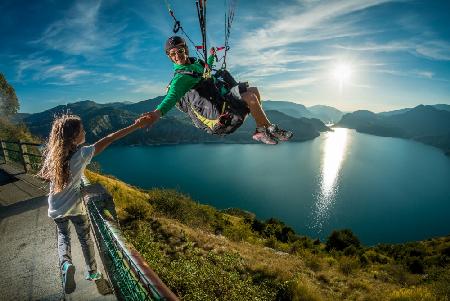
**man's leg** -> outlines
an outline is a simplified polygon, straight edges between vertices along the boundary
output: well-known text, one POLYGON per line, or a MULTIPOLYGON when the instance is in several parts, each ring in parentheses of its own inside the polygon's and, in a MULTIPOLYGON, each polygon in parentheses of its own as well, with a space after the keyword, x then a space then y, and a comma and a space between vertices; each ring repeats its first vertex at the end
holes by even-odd
POLYGON ((257 98, 259 103, 262 104, 261 101, 261 97, 259 91, 257 87, 249 87, 248 86, 247 91, 252 93, 255 94, 257 98))
POLYGON ((261 106, 260 102, 258 98, 258 94, 248 91, 241 94, 242 99, 245 101, 249 108, 251 114, 255 120, 257 128, 258 127, 267 127, 271 125, 271 124, 261 106))

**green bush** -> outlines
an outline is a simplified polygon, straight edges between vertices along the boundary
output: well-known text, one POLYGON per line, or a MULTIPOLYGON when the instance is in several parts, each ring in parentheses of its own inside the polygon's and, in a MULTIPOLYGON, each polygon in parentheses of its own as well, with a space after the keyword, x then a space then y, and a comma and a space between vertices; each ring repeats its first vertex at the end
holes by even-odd
POLYGON ((356 247, 353 245, 349 245, 351 246, 346 247, 343 252, 344 255, 348 256, 352 256, 356 255, 358 251, 356 247))
POLYGON ((414 274, 423 274, 424 272, 425 267, 424 266, 423 261, 421 258, 417 257, 411 257, 408 261, 407 265, 410 272, 414 274))
POLYGON ((251 224, 251 229, 261 235, 265 238, 275 237, 279 241, 286 243, 291 241, 295 241, 298 237, 295 232, 292 228, 287 226, 282 222, 274 218, 271 218, 266 221, 262 222, 256 219, 253 220, 251 224))
POLYGON ((371 263, 377 263, 386 264, 389 262, 389 258, 375 251, 376 250, 369 249, 364 252, 364 255, 367 256, 368 260, 370 260, 371 263))
POLYGON ((354 235, 350 229, 345 229, 343 230, 339 230, 333 231, 331 235, 328 238, 326 242, 326 248, 324 248, 328 251, 334 250, 341 251, 351 246, 355 248, 359 248, 360 246, 360 242, 358 238, 354 235))
POLYGON ((165 216, 176 220, 189 226, 201 228, 221 233, 226 225, 226 222, 221 213, 210 206, 198 204, 188 197, 174 190, 166 190, 154 189, 149 191, 150 201, 157 212, 165 216))
POLYGON ((341 258, 339 262, 339 269, 343 274, 347 276, 351 274, 356 270, 359 268, 359 261, 355 259, 357 258, 351 257, 347 257, 345 256, 341 258))
POLYGON ((239 208, 229 208, 221 210, 221 212, 231 215, 244 218, 244 219, 251 220, 255 218, 255 214, 241 209, 239 208))

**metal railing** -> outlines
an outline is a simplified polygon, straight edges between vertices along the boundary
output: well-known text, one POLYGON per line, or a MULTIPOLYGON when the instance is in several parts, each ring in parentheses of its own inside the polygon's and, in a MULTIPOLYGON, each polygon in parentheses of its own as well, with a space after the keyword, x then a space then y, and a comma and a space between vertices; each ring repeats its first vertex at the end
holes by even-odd
POLYGON ((42 158, 40 151, 41 144, 26 142, 20 140, 18 141, 10 141, 0 140, 0 153, 3 157, 5 163, 18 163, 22 164, 25 171, 27 173, 38 169, 40 163, 42 158), (34 153, 31 151, 34 149, 34 153))
POLYGON ((110 277, 116 290, 119 294, 118 298, 124 300, 130 301, 147 300, 166 300, 175 301, 179 299, 176 296, 160 279, 156 274, 148 265, 143 258, 135 248, 126 242, 118 225, 110 213, 105 214, 105 203, 112 202, 112 198, 100 184, 90 185, 85 188, 86 193, 85 200, 91 221, 98 231, 98 242, 99 246, 108 256, 110 277))

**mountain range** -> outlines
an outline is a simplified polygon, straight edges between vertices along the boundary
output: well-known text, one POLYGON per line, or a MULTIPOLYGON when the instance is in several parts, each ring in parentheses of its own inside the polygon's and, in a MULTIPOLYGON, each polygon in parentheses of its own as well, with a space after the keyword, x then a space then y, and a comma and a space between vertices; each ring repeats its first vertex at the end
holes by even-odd
POLYGON ((359 132, 382 136, 397 137, 411 139, 440 148, 448 155, 450 155, 450 105, 442 104, 436 105, 420 105, 416 107, 375 114, 373 111, 361 110, 346 114, 342 118, 336 125, 337 126, 355 129, 359 132))
MULTIPOLYGON (((321 132, 331 130, 323 123, 333 123, 337 126, 355 129, 359 132, 382 136, 397 137, 411 139, 440 148, 450 156, 450 105, 443 104, 431 105, 420 105, 416 107, 377 113, 366 110, 359 110, 352 113, 345 113, 332 107, 320 105, 308 107, 301 104, 285 101, 270 101, 263 101, 263 107, 271 121, 295 133, 293 140, 298 141, 309 140, 319 136, 321 132)), ((154 110, 164 97, 160 96, 155 98, 134 103, 126 102, 119 102, 103 104, 88 100, 62 105, 36 114, 16 114, 15 121, 23 121, 34 135, 44 138, 48 135, 54 116, 63 112, 70 112, 78 115, 82 118, 86 131, 86 138, 88 142, 93 142, 114 131, 130 124, 143 113, 154 110)), ((128 145, 141 144, 213 143, 255 143, 251 138, 256 123, 249 116, 243 126, 234 133, 225 137, 210 135, 194 127, 187 115, 174 108, 150 129, 138 131, 122 139, 119 143, 128 145)))
MULTIPOLYGON (((86 142, 93 142, 110 133, 130 124, 143 113, 154 110, 164 97, 160 96, 155 98, 135 103, 121 102, 101 104, 88 100, 58 106, 42 112, 33 114, 22 114, 15 117, 25 123, 33 134, 45 139, 49 132, 54 116, 65 112, 69 112, 80 116, 86 130, 86 142)), ((194 127, 187 115, 174 108, 150 129, 137 131, 122 139, 119 143, 124 144, 167 144, 190 143, 255 143, 251 138, 255 128, 255 121, 249 117, 243 125, 236 132, 225 137, 210 135, 201 130, 194 127)), ((271 122, 278 124, 284 128, 291 130, 295 133, 292 141, 300 141, 309 140, 319 136, 321 132, 330 130, 322 121, 309 115, 307 119, 301 112, 286 114, 283 108, 278 109, 274 103, 270 108, 266 108, 266 113, 271 122)), ((291 107, 300 108, 304 106, 292 103, 291 107)))
POLYGON ((290 116, 298 118, 301 117, 310 118, 314 118, 318 119, 327 124, 330 123, 335 123, 339 121, 345 113, 333 107, 322 105, 317 105, 309 107, 304 106, 304 105, 287 101, 269 101, 263 101, 263 106, 265 110, 276 110, 290 116))

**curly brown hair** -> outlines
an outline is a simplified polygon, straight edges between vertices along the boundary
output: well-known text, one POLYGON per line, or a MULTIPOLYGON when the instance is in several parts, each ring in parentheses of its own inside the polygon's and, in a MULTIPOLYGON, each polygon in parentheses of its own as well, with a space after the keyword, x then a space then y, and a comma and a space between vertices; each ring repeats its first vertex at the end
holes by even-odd
POLYGON ((43 152, 44 161, 41 169, 37 175, 51 182, 51 193, 61 192, 67 184, 70 176, 69 159, 77 147, 77 139, 82 129, 82 123, 80 117, 68 114, 64 114, 54 119, 48 141, 45 146, 43 152))

